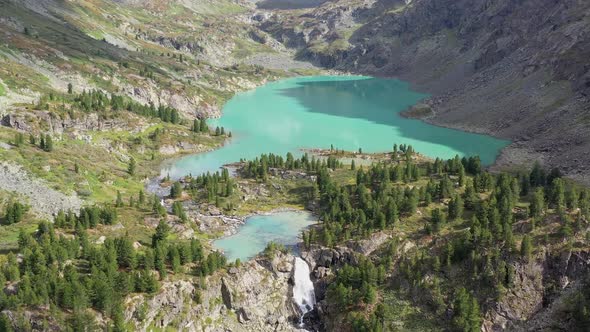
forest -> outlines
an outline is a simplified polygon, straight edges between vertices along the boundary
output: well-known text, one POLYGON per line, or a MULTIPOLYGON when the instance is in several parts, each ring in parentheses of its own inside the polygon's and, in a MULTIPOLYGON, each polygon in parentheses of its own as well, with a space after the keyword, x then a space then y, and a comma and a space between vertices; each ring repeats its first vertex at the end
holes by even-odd
MULTIPOLYGON (((383 331, 391 329, 388 318, 393 307, 384 300, 384 295, 393 290, 403 291, 415 303, 459 331, 479 332, 485 308, 501 298, 513 285, 515 276, 514 263, 533 259, 538 246, 562 242, 573 249, 575 235, 583 231, 590 214, 590 191, 562 178, 558 170, 545 171, 538 163, 529 171, 490 173, 483 168, 478 157, 429 160, 418 156, 411 147, 403 145, 394 149, 387 159, 364 166, 356 166, 354 160, 346 168, 337 152, 321 158, 304 154, 298 158, 289 153, 285 158, 271 154, 240 163, 239 177, 267 183, 274 170, 299 171, 312 175, 314 180, 305 187, 307 202, 314 202, 321 224, 302 233, 302 246, 307 249, 317 245, 331 248, 367 238, 378 232, 406 234, 412 228, 414 237, 427 239, 430 244, 400 256, 397 242, 393 240, 377 255, 357 257, 356 263, 338 266, 326 296, 332 309, 351 324, 353 331, 383 331), (558 218, 560 226, 551 233, 535 231, 549 218, 558 218)), ((112 331, 126 331, 121 313, 122 300, 131 293, 155 294, 168 275, 185 274, 203 278, 228 265, 224 256, 215 250, 207 254, 199 240, 168 241, 170 230, 165 218, 168 213, 156 195, 149 199, 142 190, 125 201, 119 191, 111 204, 88 206, 76 211, 60 211, 53 223, 41 222, 33 233, 20 232, 18 252, 9 253, 1 268, 0 279, 8 291, 0 293, 0 308, 15 310, 25 307, 46 306, 70 313, 62 317, 72 331, 93 323, 89 307, 110 318, 112 331), (87 232, 101 225, 114 225, 119 218, 118 209, 147 209, 161 220, 152 235, 151 244, 138 246, 127 236, 105 239, 103 243, 90 243, 87 232)), ((193 200, 219 203, 220 198, 232 196, 236 184, 226 168, 219 172, 206 174, 171 183, 170 198, 175 200, 170 211, 182 222, 189 220, 179 199, 185 190, 193 200)), ((587 326, 590 319, 587 308, 588 297, 585 292, 577 298, 578 310, 575 316, 580 326, 587 326)), ((16 202, 6 206, 5 219, 7 223, 18 223, 27 207, 16 202)))

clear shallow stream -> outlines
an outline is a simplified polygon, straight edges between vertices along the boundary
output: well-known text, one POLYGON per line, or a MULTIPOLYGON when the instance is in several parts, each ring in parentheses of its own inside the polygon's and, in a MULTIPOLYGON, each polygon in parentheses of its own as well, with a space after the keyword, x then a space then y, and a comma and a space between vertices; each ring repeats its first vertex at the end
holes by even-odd
POLYGON ((243 262, 255 256, 265 248, 268 243, 272 241, 283 244, 287 246, 293 246, 298 243, 301 230, 317 222, 311 214, 307 212, 301 212, 289 211, 287 212, 279 212, 268 215, 256 215, 248 218, 245 224, 240 227, 237 233, 231 236, 219 239, 213 242, 214 247, 222 250, 229 261, 232 261, 239 258, 243 262))
POLYGON ((263 153, 273 153, 283 155, 290 151, 296 155, 301 154, 300 148, 328 148, 333 144, 336 148, 355 151, 361 148, 365 152, 380 152, 391 151, 393 144, 410 144, 419 152, 432 157, 451 158, 457 155, 480 155, 484 164, 492 164, 500 150, 510 142, 491 137, 430 125, 419 120, 403 118, 398 114, 427 96, 410 90, 407 83, 393 79, 385 79, 357 76, 313 76, 292 78, 266 84, 254 90, 238 94, 225 104, 222 118, 208 121, 211 127, 222 126, 233 134, 231 141, 221 148, 212 152, 184 157, 163 168, 162 175, 168 174, 174 179, 190 174, 196 175, 209 171, 217 171, 222 165, 238 161, 242 158, 253 159, 263 153))

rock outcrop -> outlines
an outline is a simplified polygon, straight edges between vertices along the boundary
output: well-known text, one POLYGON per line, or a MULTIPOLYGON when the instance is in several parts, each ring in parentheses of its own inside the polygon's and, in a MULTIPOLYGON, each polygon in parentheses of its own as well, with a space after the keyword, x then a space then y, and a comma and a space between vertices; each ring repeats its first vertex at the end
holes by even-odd
POLYGON ((19 166, 8 162, 0 162, 0 189, 7 191, 14 192, 27 198, 27 202, 35 213, 42 217, 51 218, 61 210, 67 211, 70 210, 78 212, 83 202, 76 194, 66 195, 51 188, 41 180, 30 175, 23 169, 19 166))
POLYGON ((151 298, 141 295, 131 296, 127 301, 125 314, 126 320, 132 322, 138 331, 148 331, 151 327, 162 328, 170 328, 188 331, 293 331, 299 330, 295 327, 296 312, 292 300, 292 287, 290 280, 292 276, 294 256, 278 253, 271 259, 261 258, 247 262, 239 267, 232 267, 226 272, 221 272, 206 278, 203 285, 189 279, 167 282, 162 285, 162 290, 151 298))
POLYGON ((47 131, 56 135, 60 135, 65 133, 80 134, 92 131, 106 131, 129 130, 135 128, 130 128, 129 122, 118 119, 101 119, 98 114, 92 113, 76 119, 68 117, 63 118, 57 117, 53 114, 43 111, 35 111, 33 112, 26 112, 10 113, 4 116, 0 121, 1 125, 19 130, 19 131, 32 132, 34 128, 39 126, 48 128, 47 131))
POLYGON ((552 256, 547 253, 542 253, 528 262, 513 262, 514 271, 513 286, 487 311, 482 330, 487 332, 504 331, 537 331, 549 329, 553 326, 568 326, 567 319, 568 315, 563 313, 556 314, 557 311, 566 306, 577 290, 582 286, 585 277, 590 270, 590 252, 574 252, 568 251, 558 255, 552 256))

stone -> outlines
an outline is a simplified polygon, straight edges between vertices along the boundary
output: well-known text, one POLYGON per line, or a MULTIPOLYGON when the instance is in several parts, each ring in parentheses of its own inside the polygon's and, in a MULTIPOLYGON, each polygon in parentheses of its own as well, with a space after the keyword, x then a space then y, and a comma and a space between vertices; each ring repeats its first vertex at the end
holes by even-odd
POLYGON ((228 310, 232 310, 232 300, 233 296, 224 278, 222 278, 221 289, 221 293, 224 305, 225 305, 228 310))

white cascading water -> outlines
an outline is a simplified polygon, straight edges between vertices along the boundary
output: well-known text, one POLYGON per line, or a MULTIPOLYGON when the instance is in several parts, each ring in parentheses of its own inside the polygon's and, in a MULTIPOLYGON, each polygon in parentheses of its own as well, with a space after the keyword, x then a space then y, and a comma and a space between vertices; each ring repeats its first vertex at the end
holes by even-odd
POLYGON ((314 288, 314 286, 310 278, 310 270, 308 264, 302 259, 296 256, 295 260, 294 275, 293 300, 299 307, 301 312, 300 325, 303 325, 303 318, 305 314, 313 309, 316 303, 314 288))

